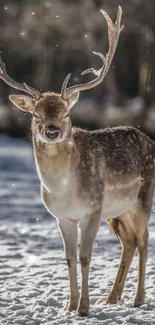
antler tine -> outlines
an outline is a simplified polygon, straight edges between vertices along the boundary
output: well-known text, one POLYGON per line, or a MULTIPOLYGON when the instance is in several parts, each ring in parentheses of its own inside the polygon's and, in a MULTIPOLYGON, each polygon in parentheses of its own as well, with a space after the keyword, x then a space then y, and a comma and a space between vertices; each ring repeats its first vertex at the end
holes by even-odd
POLYGON ((26 90, 25 91, 29 93, 36 99, 40 99, 42 97, 42 93, 39 91, 26 84, 24 81, 23 84, 25 86, 26 90))
MULTIPOLYGON (((88 69, 82 72, 81 75, 84 75, 88 73, 92 73, 96 76, 99 76, 102 70, 102 67, 100 70, 96 70, 93 68, 89 68, 91 69, 88 69)), ((105 57, 102 53, 93 51, 93 54, 98 55, 102 60, 104 64, 104 68, 107 64, 107 62, 105 57)))
POLYGON ((106 58, 102 53, 98 52, 93 52, 93 54, 97 55, 102 59, 103 63, 102 69, 96 70, 93 68, 88 69, 83 72, 82 75, 89 73, 93 73, 97 78, 85 84, 81 84, 72 86, 66 89, 65 90, 66 96, 68 96, 72 93, 74 92, 87 90, 92 88, 96 86, 102 82, 106 75, 109 69, 112 60, 115 53, 119 38, 120 33, 124 27, 125 26, 120 26, 121 22, 122 13, 122 9, 119 5, 116 21, 115 24, 114 24, 109 16, 104 10, 100 10, 106 20, 108 28, 109 49, 107 56, 106 54, 106 58))
POLYGON ((62 99, 66 100, 67 98, 67 92, 66 94, 67 85, 71 76, 71 72, 70 74, 68 74, 63 83, 61 90, 61 95, 62 99))
POLYGON ((10 78, 7 73, 5 65, 1 57, 0 58, 0 79, 1 79, 10 86, 16 89, 23 91, 32 95, 35 99, 39 99, 42 95, 39 91, 29 86, 24 83, 19 83, 10 78))

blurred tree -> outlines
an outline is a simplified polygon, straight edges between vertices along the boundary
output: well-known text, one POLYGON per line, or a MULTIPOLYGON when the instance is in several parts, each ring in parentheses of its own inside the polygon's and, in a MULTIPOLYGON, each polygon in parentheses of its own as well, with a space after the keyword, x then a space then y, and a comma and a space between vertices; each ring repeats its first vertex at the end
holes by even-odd
MULTIPOLYGON (((108 74, 103 84, 89 92, 82 93, 81 98, 92 98, 97 104, 98 110, 98 114, 103 114, 104 106, 109 97, 114 106, 124 106, 127 99, 140 96, 144 99, 145 104, 143 108, 143 112, 141 123, 149 108, 155 100, 155 65, 154 61, 155 45, 155 22, 154 18, 155 0, 133 0, 128 1, 122 0, 117 1, 113 0, 32 0, 9 0, 7 1, 1 0, 0 5, 0 50, 10 76, 19 81, 24 81, 34 87, 45 90, 49 90, 60 91, 63 80, 68 73, 72 72, 72 83, 82 82, 93 76, 84 77, 79 74, 90 66, 100 67, 100 60, 92 54, 93 50, 104 52, 108 51, 107 32, 107 27, 101 14, 99 8, 106 10, 113 19, 115 19, 117 10, 117 4, 121 5, 123 9, 123 23, 125 27, 121 35, 116 54, 108 74)), ((8 97, 9 93, 14 91, 1 82, 0 95, 8 106, 8 97)))

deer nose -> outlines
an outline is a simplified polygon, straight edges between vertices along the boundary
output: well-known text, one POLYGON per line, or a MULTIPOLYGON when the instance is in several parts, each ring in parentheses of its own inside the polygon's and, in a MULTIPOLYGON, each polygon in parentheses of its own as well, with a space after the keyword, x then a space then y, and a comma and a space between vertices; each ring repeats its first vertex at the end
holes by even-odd
POLYGON ((53 126, 48 126, 48 127, 45 132, 46 136, 49 140, 54 140, 60 136, 60 131, 57 127, 53 126))

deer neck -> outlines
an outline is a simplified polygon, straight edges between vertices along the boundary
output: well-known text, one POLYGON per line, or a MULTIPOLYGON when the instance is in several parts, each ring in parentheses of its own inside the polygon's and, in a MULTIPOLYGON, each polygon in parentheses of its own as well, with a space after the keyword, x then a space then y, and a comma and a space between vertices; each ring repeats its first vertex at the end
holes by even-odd
POLYGON ((34 135, 33 134, 33 139, 34 151, 37 168, 38 174, 40 178, 40 179, 44 184, 46 188, 50 190, 51 186, 61 184, 66 178, 70 177, 71 163, 71 159, 73 150, 75 150, 74 139, 73 141, 72 131, 70 131, 70 132, 66 138, 61 142, 53 144, 48 143, 38 140, 36 136, 34 135))

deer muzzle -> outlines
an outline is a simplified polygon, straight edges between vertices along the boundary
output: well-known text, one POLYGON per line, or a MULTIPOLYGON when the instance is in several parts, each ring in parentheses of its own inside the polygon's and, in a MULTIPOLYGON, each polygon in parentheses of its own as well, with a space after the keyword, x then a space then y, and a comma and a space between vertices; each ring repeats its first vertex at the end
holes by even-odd
POLYGON ((53 141, 51 140, 56 140, 56 139, 61 137, 61 132, 57 127, 53 126, 49 126, 45 131, 45 135, 47 139, 53 141))

